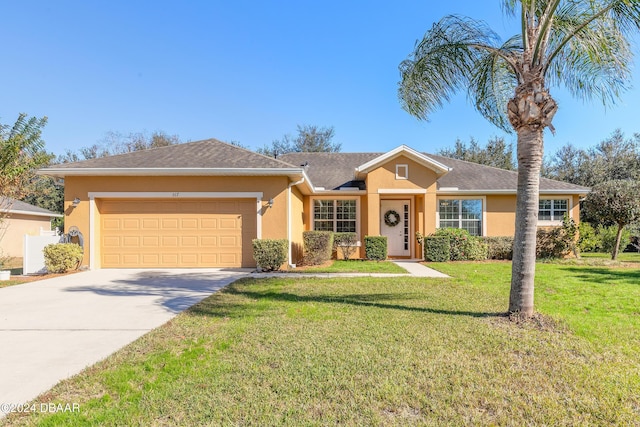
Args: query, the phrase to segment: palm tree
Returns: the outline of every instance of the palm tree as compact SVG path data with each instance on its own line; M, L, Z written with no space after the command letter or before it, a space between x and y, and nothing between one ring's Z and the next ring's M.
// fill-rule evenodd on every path
M539 181L543 152L543 134L545 127L553 131L552 121L558 106L548 91L551 86L564 86L574 96L584 100L599 99L606 105L612 105L629 84L632 59L630 40L633 32L640 29L640 0L501 0L504 12L511 17L520 18L521 32L504 41L483 22L460 16L446 16L434 25L416 45L409 58L400 64L401 77L399 95L403 108L419 119L427 120L430 113L439 108L456 92L466 89L477 110L488 120L504 130L517 132L518 183L517 188L516 223L509 311L527 318L533 314L533 301Z

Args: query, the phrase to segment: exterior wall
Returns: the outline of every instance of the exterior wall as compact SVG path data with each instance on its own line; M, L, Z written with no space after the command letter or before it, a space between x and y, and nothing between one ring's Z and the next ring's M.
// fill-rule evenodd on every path
M11 214L0 221L0 246L1 250L0 255L15 257L23 257L23 250L24 234L28 235L39 236L41 228L46 231L51 231L51 219L47 217L26 215L22 214Z
M292 253L292 262L296 264L300 263L303 258L303 232L306 228L305 219L305 212L309 212L304 208L305 204L305 198L299 190L295 187L293 187L291 193L292 197L291 202L291 231Z
M410 200L412 204L412 217L413 225L410 240L412 244L412 253L417 258L422 258L422 249L415 238L415 232L419 231L423 234L428 234L434 232L436 227L436 184L437 176L434 171L405 156L400 156L387 162L369 173L366 180L367 190L366 203L362 203L367 207L366 225L363 224L362 234L375 236L380 235L380 204L381 200L397 199ZM408 179L396 179L396 168L397 164L404 164L408 166ZM380 189L387 190L407 191L405 194L379 194ZM360 255L364 258L364 247Z
M488 195L486 198L486 226L487 236L513 236L515 232L515 221L516 199L516 195ZM540 199L569 199L570 216L578 224L580 220L580 213L579 196L575 195L551 195L541 194Z
M289 181L287 177L215 177L199 176L191 177L171 176L103 177L71 177L65 178L65 232L71 226L77 226L83 234L85 245L85 255L83 264L88 265L91 258L90 224L89 226L90 213L89 192L263 192L262 203L262 238L287 239L287 188ZM95 249L99 252L99 233L100 213L96 203L95 211L94 236L96 240ZM80 204L76 207L72 207L72 202L75 197L80 198ZM269 199L274 199L273 208L268 207L267 203ZM99 254L94 254L94 259L99 260Z

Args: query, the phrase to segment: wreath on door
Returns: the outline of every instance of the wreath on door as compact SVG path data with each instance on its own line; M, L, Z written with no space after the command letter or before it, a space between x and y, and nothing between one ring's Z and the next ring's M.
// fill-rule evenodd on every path
M384 215L384 221L386 225L390 227L394 227L398 225L400 222L401 218L399 214L394 210L388 210Z

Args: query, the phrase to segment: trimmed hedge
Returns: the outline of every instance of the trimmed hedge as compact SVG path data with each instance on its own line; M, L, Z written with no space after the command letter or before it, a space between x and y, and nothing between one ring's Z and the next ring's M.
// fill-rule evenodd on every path
M483 240L487 244L488 248L488 259L501 260L511 260L513 256L513 244L514 240L513 237L507 236L499 236L497 237L484 237Z
M304 231L303 234L304 256L304 264L309 265L318 265L330 260L332 255L333 247L333 232L327 231Z
M288 243L288 239L252 239L253 251L253 256L258 267L264 271L276 271L287 261Z
M49 273L63 273L78 268L83 257L83 248L75 243L58 243L47 245L43 250L45 266Z
M354 232L338 232L333 234L334 238L334 249L342 254L343 259L348 260L356 252L357 246L357 234Z
M467 230L454 228L443 228L438 230L432 235L439 236L448 236L450 240L450 260L455 261L461 261L470 260L475 261L482 260L486 260L488 256L488 245L479 237L471 236Z
M364 236L366 259L379 261L386 260L388 251L387 238L386 236Z
M437 236L432 235L424 237L424 256L425 260L433 262L445 262L449 261L451 256L450 249L450 241L449 236Z

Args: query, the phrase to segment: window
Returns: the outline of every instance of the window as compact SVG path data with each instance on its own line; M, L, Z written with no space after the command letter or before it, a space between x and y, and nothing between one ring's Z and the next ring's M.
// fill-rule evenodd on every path
M478 236L482 236L482 220L483 212L481 199L441 199L439 202L439 228L459 228L467 230L471 235Z
M356 200L322 200L314 199L314 216L313 229L317 231L350 232L356 232Z
M408 179L408 165L406 164L397 164L396 167L396 179Z
M557 222L563 220L564 215L568 213L568 199L540 199L539 204L538 221L552 221Z

